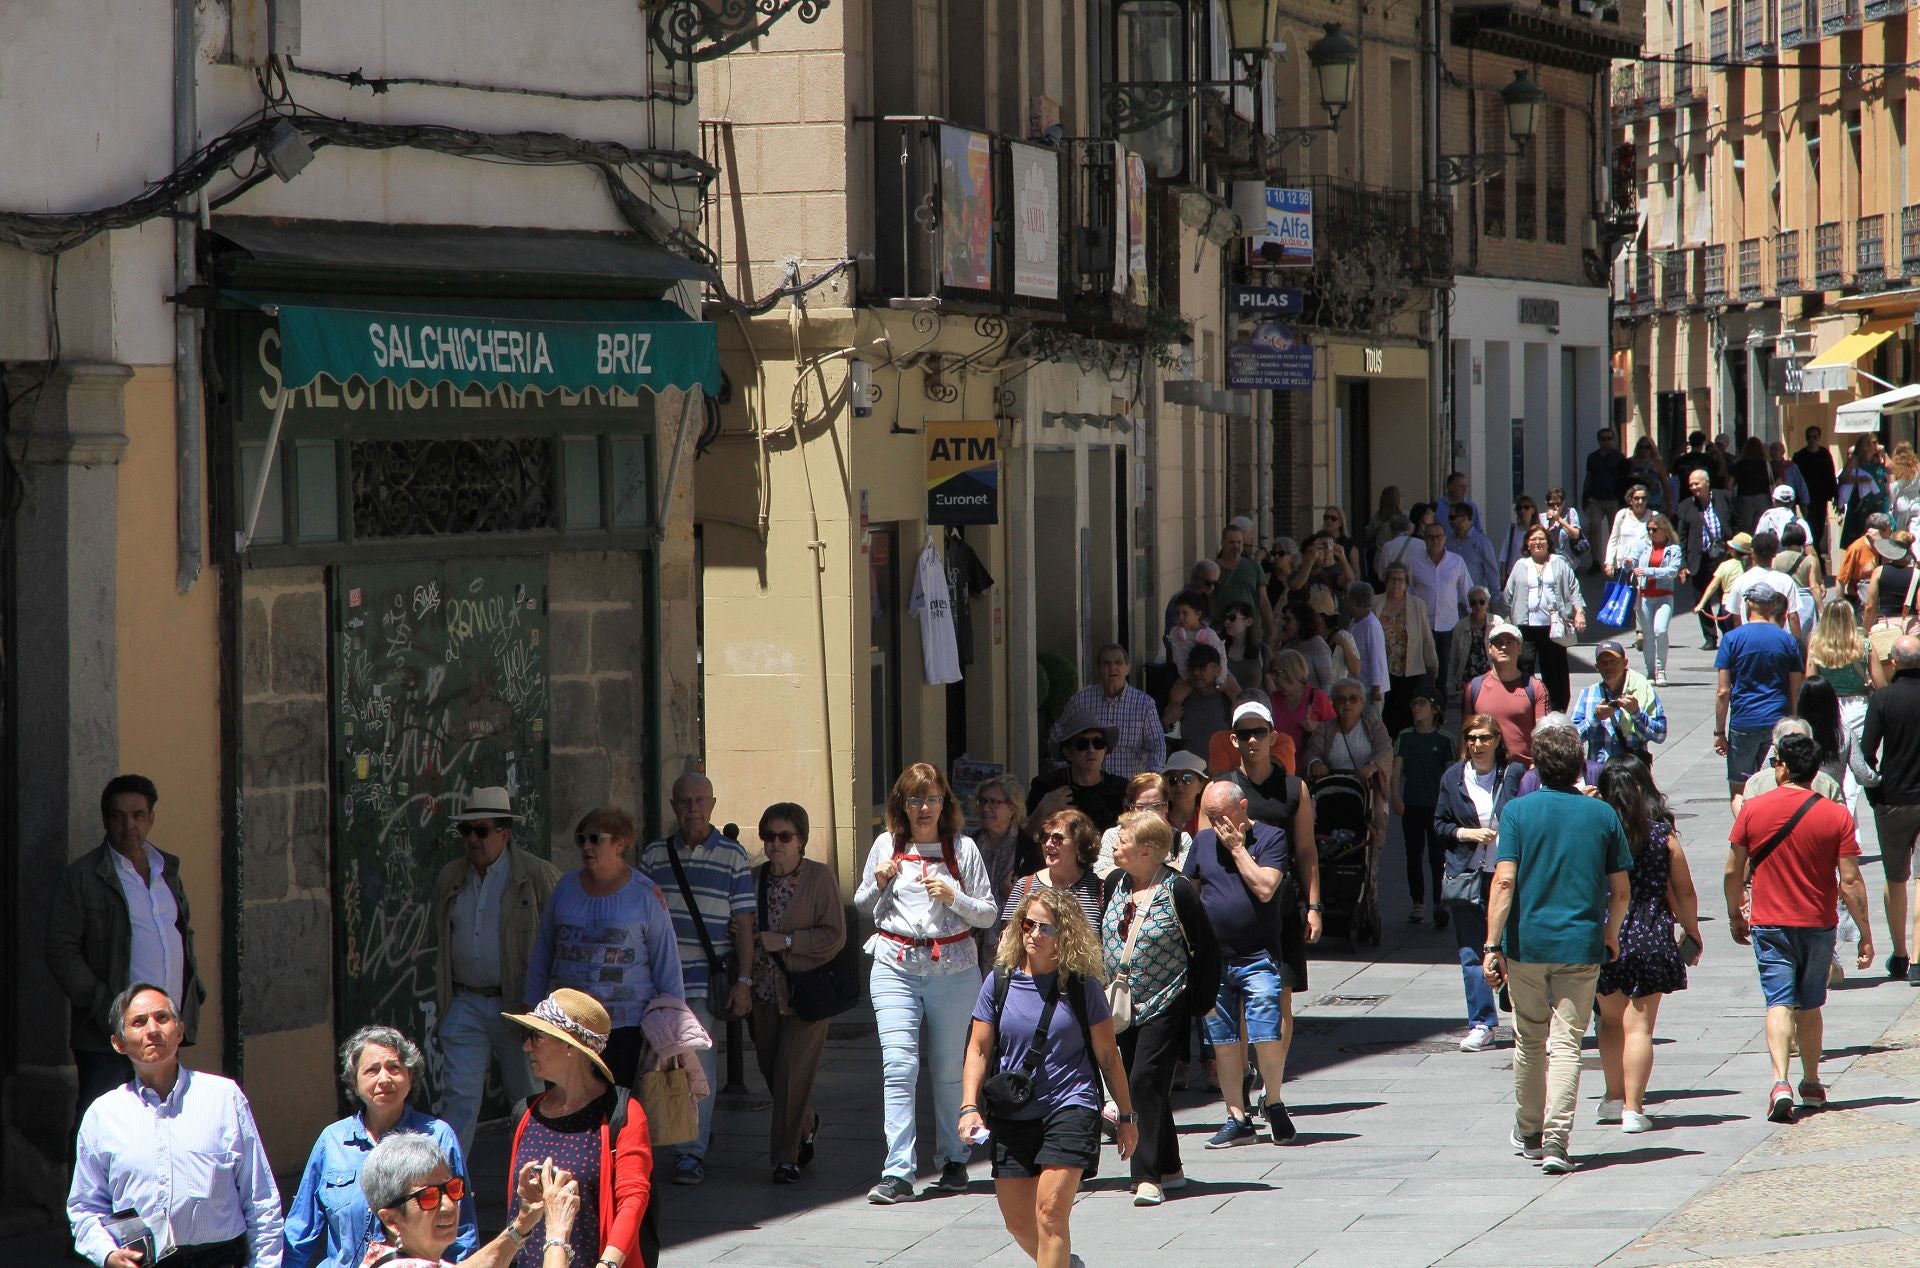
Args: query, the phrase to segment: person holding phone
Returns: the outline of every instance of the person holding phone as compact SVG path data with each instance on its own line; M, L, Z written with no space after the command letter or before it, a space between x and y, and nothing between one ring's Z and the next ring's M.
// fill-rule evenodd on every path
M1654 1058L1653 1033L1662 999L1669 993L1687 989L1687 968L1698 963L1702 949L1697 896L1675 821L1643 758L1629 750L1610 757L1598 779L1598 796L1618 813L1634 860L1629 875L1630 901L1620 933L1620 955L1601 966L1595 993L1602 1021L1598 1042L1606 1087L1597 1122L1619 1123L1624 1134L1650 1131L1653 1120L1645 1113L1644 1100ZM1676 920L1684 936L1676 943Z

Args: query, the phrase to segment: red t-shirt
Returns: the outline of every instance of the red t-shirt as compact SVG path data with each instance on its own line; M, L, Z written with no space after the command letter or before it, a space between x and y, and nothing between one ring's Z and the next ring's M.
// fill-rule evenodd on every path
M1753 871L1751 920L1753 924L1825 929L1837 926L1838 884L1836 870L1839 858L1860 856L1853 820L1842 805L1798 787L1781 787L1745 801L1731 829L1730 841L1751 851L1768 842L1811 795L1818 799L1788 835Z
M1289 737L1296 748L1304 748L1307 736L1303 723L1310 720L1317 725L1334 720L1335 713L1326 694L1310 684L1304 686L1299 704L1290 707L1277 693L1272 699L1271 704L1276 731Z
M1523 679L1510 686L1502 681L1496 673L1489 671L1478 678L1470 678L1463 691L1466 716L1481 711L1492 716L1501 729L1509 756L1531 763L1531 740L1536 724L1549 710L1548 694L1544 683L1538 679Z

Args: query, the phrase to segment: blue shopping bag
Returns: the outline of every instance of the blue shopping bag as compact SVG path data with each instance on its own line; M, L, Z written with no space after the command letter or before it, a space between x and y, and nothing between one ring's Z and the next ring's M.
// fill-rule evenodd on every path
M1601 624L1617 627L1623 627L1631 623L1631 613L1634 597L1634 586L1623 580L1615 579L1608 582L1603 602L1596 617Z

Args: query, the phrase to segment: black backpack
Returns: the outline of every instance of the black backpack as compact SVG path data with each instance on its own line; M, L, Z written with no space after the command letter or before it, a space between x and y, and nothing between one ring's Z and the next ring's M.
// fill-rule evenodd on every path
M1092 1042L1084 989L1080 975L1062 969L1065 976L1061 984L1061 993L1065 995L1081 1031L1084 1054L1098 1080L1100 1073ZM1001 1065L999 1024L1010 987L1010 970L997 966L994 971L994 985L992 1013L995 1030L994 1063L990 1074L999 1072Z

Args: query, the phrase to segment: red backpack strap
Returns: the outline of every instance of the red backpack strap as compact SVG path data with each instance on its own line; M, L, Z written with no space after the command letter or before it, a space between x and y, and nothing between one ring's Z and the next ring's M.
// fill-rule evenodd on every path
M952 839L943 837L941 844L942 850L942 860L950 874L957 882L961 876L957 858L957 852L955 843Z

